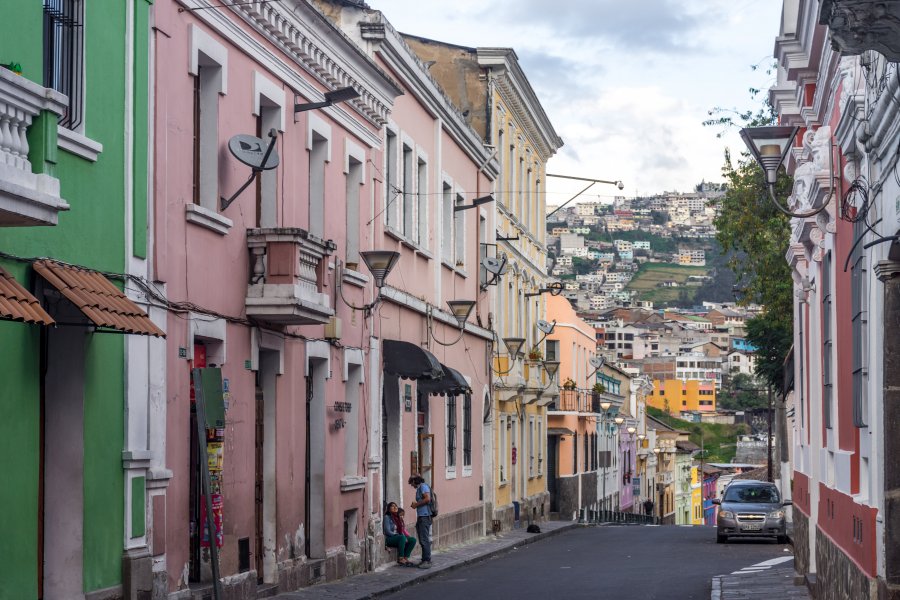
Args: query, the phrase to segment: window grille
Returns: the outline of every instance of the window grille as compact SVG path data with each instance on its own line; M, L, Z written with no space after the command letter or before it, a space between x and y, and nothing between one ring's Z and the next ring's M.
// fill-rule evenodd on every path
M472 466L471 445L472 413L471 406L471 396L467 393L463 399L463 466Z
M68 129L77 129L83 121L83 96L82 92L83 80L83 7L82 0L43 0L44 86L66 95L68 102L66 109L59 121L60 125Z
M456 408L456 395L447 395L447 449L448 453L447 462L447 467L454 467L456 464L456 435L457 431Z
M825 254L822 264L822 304L823 326L823 415L825 428L832 428L832 414L833 383L832 368L833 346L831 321L832 311L831 277L832 255L830 251Z

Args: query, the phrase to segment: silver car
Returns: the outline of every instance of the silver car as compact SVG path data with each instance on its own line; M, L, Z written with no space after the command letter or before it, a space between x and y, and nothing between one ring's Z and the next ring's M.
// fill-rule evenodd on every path
M725 543L729 537L756 537L760 536L775 537L779 543L787 543L784 506L792 504L790 500L782 501L778 489L773 483L754 480L736 480L727 486L721 499L713 499L713 504L719 505L717 520L717 543Z

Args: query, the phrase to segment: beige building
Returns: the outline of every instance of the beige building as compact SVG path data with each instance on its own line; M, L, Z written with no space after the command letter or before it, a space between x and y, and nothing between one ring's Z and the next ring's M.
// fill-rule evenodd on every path
M495 210L496 233L480 240L481 256L499 259L503 274L496 278L482 269L482 289L497 285L495 307L485 325L495 332L493 398L490 419L493 424L493 453L485 450L485 501L495 528L510 529L518 515L521 521L539 520L549 513L546 473L547 404L552 401L557 386L551 384L534 350L541 351L541 359L559 360L544 355L538 344L544 335L535 326L547 314L541 290L547 287L545 168L547 160L564 144L554 129L519 64L515 51L509 48L470 48L413 36L404 36L406 41L475 130L480 134L499 162L500 172L493 191L494 203L481 206L483 220L489 210ZM519 356L510 356L503 339L523 339Z

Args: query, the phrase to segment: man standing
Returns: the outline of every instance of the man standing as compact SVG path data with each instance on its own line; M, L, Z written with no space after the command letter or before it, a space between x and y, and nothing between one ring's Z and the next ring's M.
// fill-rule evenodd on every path
M410 506L416 510L416 530L422 550L422 560L418 566L418 568L427 569L431 568L431 547L432 541L431 536L432 516L430 508L431 494L430 488L425 482L421 475L417 474L412 474L407 482L416 489L415 499Z

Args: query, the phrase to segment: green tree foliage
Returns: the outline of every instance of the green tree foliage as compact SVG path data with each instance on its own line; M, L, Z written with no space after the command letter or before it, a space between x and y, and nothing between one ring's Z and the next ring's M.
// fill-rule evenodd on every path
M752 376L742 373L735 374L725 377L721 390L717 395L717 406L724 409L733 410L746 410L756 408L765 408L767 404L767 398L765 392Z
M793 308L791 271L785 259L790 237L790 220L776 209L769 198L762 170L746 151L735 163L726 149L723 173L727 186L715 223L718 239L724 253L730 253L729 264L737 276L738 296L742 303L759 303L765 307L764 312L747 322L747 340L757 347L757 374L767 383L779 388L782 377L782 364L792 342ZM770 106L755 112L749 111L737 115L744 126L759 126L773 124L774 114ZM792 186L792 179L782 172L775 186L775 195L780 198L787 198ZM735 126L735 120L729 116L705 122L708 125Z
M596 260L577 257L573 257L573 269L576 275L583 275L588 274L594 271L599 267Z

